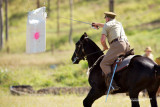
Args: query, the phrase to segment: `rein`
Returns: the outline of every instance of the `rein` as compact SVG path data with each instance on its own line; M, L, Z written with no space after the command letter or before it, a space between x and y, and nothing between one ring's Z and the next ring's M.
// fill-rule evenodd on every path
M104 52L100 50L100 51L95 52L85 55L85 57L95 54L100 52Z
M92 70L93 69L96 64L97 66L98 61L105 55L101 55L89 69L88 67L88 71L89 73L91 69Z
M84 46L83 48L83 43L80 43L80 44L82 47L82 51L85 56L83 57L87 59L88 56L101 52L104 52L100 50L101 51L98 51L88 54L85 55ZM79 45L79 47L80 47L80 46Z
M76 58L75 58L74 62L77 60L81 59L85 59L83 60L87 59L88 56L101 52L104 52L102 50L91 53L87 54L85 54L84 47L82 41L80 41L80 44L78 46L78 51L76 52L77 51L73 52L76 54ZM94 67L98 62L104 55L101 55L94 63L90 68L89 67L87 72L93 69ZM82 53L81 54L79 58L78 56L78 52L80 51L80 47L82 49ZM84 54L84 56L81 55ZM88 37L87 36L87 38L88 38Z

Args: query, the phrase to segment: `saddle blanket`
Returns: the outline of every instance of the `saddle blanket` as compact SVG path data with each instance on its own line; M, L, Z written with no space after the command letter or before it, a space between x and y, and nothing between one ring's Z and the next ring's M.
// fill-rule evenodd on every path
M128 67L129 64L131 60L135 55L129 55L131 56L127 56L123 61L119 62L117 67L116 72L117 72L127 67ZM116 62L115 62L112 67L113 71L115 68L115 66Z

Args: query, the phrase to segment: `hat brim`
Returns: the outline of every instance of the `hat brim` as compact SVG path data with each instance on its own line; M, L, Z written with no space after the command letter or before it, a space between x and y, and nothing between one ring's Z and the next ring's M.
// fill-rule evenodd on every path
M151 52L152 52L152 50L144 50L144 52L148 52L146 51Z

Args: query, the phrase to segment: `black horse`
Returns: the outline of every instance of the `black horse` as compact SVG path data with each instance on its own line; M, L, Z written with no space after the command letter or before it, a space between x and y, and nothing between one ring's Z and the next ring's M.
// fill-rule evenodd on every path
M139 92L144 89L147 89L150 100L150 101L152 107L157 107L156 93L160 84L160 66L159 66L153 61L148 58L138 55L131 59L129 66L125 69L116 73L114 77L115 80L117 84L120 88L121 89L117 91L112 94L119 93L127 93L128 91L129 95L130 99L131 99L132 107L140 107L138 99ZM107 88L105 84L104 77L102 74L102 71L100 67L101 58L98 62L97 59L100 58L103 54L103 53L97 45L90 39L88 37L86 33L84 33L80 39L76 44L76 48L74 53L72 57L72 60L74 64L78 64L80 60L85 59L85 57L88 62L88 64L89 68L93 68L90 70L89 81L90 86L91 84L91 89L88 94L86 98L83 101L83 103L84 107L91 107L95 100L106 94ZM97 61L96 65L92 65L96 62Z

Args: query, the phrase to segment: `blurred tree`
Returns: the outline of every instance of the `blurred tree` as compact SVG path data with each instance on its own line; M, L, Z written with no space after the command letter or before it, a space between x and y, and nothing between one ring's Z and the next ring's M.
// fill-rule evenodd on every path
M2 11L3 13L2 8L2 0L0 0L0 51L2 49L3 45L3 20Z
M110 12L114 12L114 0L109 0L109 10Z
M41 7L40 6L40 2L41 1L37 0L37 8Z
M72 20L70 20L70 28L69 39L69 43L72 44ZM70 8L70 19L72 19L72 10L73 4L73 0L69 0Z
M8 42L8 0L5 0L5 23L6 27L5 25L6 29L5 28L6 31L6 42Z
M60 26L59 21L59 8L60 0L57 0L57 35L59 35Z
M6 38L7 52L9 53L8 38L8 0L5 0L5 26L6 30L5 28L6 32Z

